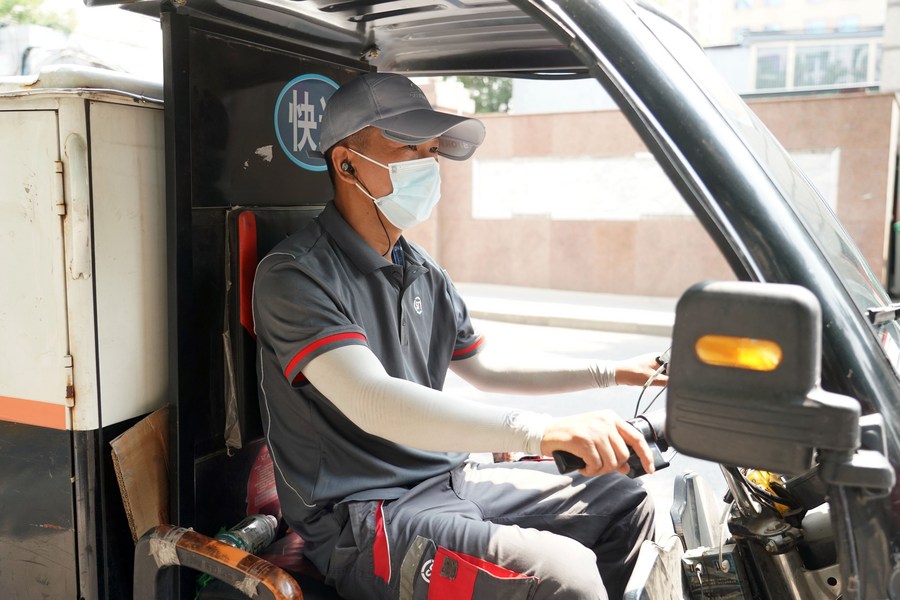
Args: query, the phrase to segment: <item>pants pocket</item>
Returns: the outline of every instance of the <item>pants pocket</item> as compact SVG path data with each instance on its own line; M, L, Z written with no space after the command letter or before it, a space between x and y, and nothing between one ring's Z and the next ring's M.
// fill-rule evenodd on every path
M518 573L476 557L451 551L442 547L438 547L431 567L427 600L486 600L500 598L511 600L527 600L532 597L537 587L538 581L536 577Z

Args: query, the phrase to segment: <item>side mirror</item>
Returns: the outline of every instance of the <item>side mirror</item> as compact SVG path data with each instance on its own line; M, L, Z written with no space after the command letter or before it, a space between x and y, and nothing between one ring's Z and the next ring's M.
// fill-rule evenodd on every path
M821 309L817 298L805 288L793 285L740 282L704 282L691 287L677 303L669 374L666 431L669 442L683 454L734 466L757 468L785 474L800 474L811 468L815 449L852 451L860 446L859 403L853 399L820 389Z

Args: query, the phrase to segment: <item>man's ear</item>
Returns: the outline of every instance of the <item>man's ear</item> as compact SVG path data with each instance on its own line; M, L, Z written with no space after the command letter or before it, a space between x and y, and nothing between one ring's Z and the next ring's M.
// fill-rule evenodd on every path
M355 184L356 180L355 174L355 170L351 161L353 156L345 146L337 146L332 149L331 155L332 167L338 179L347 183Z

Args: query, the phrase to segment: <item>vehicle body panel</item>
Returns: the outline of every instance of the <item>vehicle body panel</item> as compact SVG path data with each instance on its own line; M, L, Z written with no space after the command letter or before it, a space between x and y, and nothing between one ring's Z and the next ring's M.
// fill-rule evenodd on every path
M110 598L126 597L131 584L131 539L108 444L140 417L165 403L167 386L166 301L162 113L159 104L129 92L129 79L105 75L92 80L83 73L60 70L19 86L0 85L1 157L6 168L1 178L0 253L5 257L0 268L5 284L0 299L0 435L0 503L5 509L0 531L0 570L5 594L11 597ZM77 88L91 80L98 89ZM121 91L99 91L108 84Z

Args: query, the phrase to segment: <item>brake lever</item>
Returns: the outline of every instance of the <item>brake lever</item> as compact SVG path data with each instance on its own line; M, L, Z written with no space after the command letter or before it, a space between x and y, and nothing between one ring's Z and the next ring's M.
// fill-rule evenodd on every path
M671 352L671 347L664 351L661 355L656 357L656 362L659 367L663 367L659 373L667 375Z

